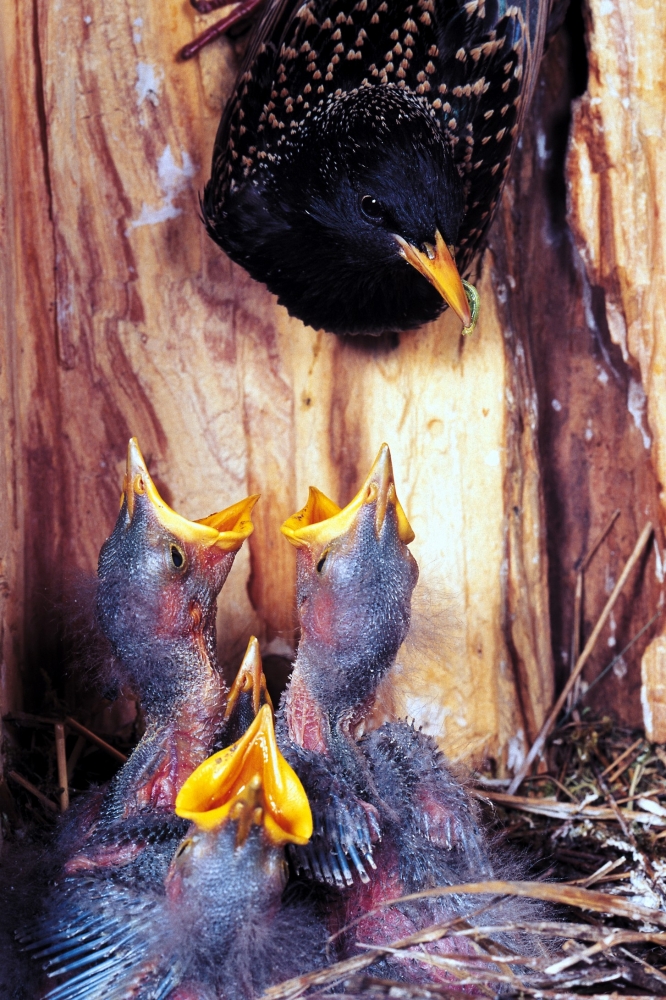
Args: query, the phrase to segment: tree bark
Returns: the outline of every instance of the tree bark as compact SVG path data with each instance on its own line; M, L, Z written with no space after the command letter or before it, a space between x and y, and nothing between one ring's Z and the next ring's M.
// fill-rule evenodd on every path
M552 48L478 277L483 309L476 333L465 340L450 312L430 327L394 338L344 341L302 326L208 240L196 213L221 109L233 83L241 44L222 40L189 65L176 62L175 52L216 16L198 17L185 6L127 0L90 9L82 0L40 1L3 8L2 26L3 286L3 332L0 381L3 529L2 710L39 704L39 668L46 667L57 680L66 665L49 608L62 599L74 568L94 573L98 549L115 521L127 438L137 435L161 492L185 516L200 517L257 490L263 494L251 543L241 552L223 592L219 618L221 655L232 670L252 632L267 650L284 652L295 647L294 554L279 532L280 523L304 503L311 482L342 504L353 496L383 439L391 446L399 494L417 536L412 548L421 568L413 631L386 696L394 711L415 718L455 758L495 761L500 774L518 765L551 705L561 649L569 648L575 563L614 506L623 505L624 519L588 574L585 610L593 625L609 580L656 504L657 486L641 436L626 408L627 366L613 359L618 378L602 362L613 346L589 324L591 286L568 237L564 212L563 158L574 61L565 35ZM604 685L604 706L634 719L638 706L638 659L633 659L626 677ZM655 600L654 586L637 585L612 632L622 643ZM590 446L587 409L599 405Z
M599 305L600 318L629 373L626 406L640 434L643 447L651 456L654 468L653 497L664 504L663 484L666 474L666 222L662 207L666 198L666 173L664 150L666 55L666 25L659 5L625 0L589 0L585 10L589 67L588 91L575 103L567 168L569 184L569 216L574 238ZM664 627L660 621L659 634L644 656L642 699L647 730L652 738L666 742L666 722L661 708L665 679L663 657L659 655ZM656 540L656 581L660 591L664 580L663 546ZM653 516L659 516L655 502L649 505Z

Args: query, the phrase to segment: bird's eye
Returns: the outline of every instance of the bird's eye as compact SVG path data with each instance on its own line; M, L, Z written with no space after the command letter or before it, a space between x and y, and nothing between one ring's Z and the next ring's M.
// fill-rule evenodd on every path
M361 200L360 204L361 210L364 216L371 221L378 222L383 220L385 213L382 205L377 199L369 195L365 195Z
M171 561L174 567L179 570L185 566L186 559L185 554L181 548L175 544L171 544L170 549L170 553Z
M191 848L193 842L191 838L186 838L181 844L178 849L176 854L176 858L179 858Z
M328 550L323 553L318 562L316 568L318 573L321 573L327 558L328 554Z

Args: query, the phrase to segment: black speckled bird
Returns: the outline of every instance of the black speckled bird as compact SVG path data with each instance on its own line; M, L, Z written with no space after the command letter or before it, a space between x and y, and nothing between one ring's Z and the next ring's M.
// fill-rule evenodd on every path
M74 843L65 869L69 873L113 866L135 878L137 862L157 858L156 852L144 848L164 842L164 858L169 858L169 841L181 835L178 823L172 830L173 804L183 781L210 752L223 724L227 691L217 661L215 620L218 596L240 547L252 531L251 511L258 497L252 496L219 513L191 522L173 511L160 497L134 438L130 441L120 511L114 530L99 552L97 611L100 626L116 653L121 678L140 698L147 726L140 742L100 799L96 796L73 829Z
M302 639L278 728L281 747L305 785L314 814L315 834L307 847L294 851L298 866L319 880L351 885L355 870L365 884L374 882L363 861L374 869L374 842L388 840L414 872L403 880L413 889L423 872L435 869L425 845L430 841L444 845L448 864L463 843L465 865L476 863L478 872L483 869L481 841L465 794L449 772L434 741L405 723L392 723L360 738L380 682L390 669L410 626L412 592L419 574L408 546L414 536L396 494L389 450L384 444L360 492L343 510L312 486L306 506L282 525L284 534L298 549L297 599ZM415 850L418 830L423 833L421 850Z
M491 220L536 79L549 7L547 0L329 0L271 0L253 34L235 92L225 109L215 144L211 175L203 199L203 216L209 235L256 279L265 283L289 312L311 326L342 334L372 334L413 328L436 318L447 303L458 314L467 333L475 323L479 300L474 289L461 281Z
M23 940L35 958L42 961L49 977L63 978L47 995L50 1000L120 1000L131 997L140 1000L250 1000L273 983L315 968L323 962L324 930L315 912L305 902L282 902L287 874L283 845L308 841L313 826L307 798L297 777L280 754L275 741L271 709L264 704L242 739L204 761L184 783L176 801L176 813L190 823L161 886L121 885L110 879L91 881L83 895L80 882L65 885L46 916Z

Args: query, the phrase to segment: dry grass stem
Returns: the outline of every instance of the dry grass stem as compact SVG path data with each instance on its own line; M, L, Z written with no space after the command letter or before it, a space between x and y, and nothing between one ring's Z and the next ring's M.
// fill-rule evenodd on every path
M101 738L71 717L67 716L65 720L66 725L95 744L122 763L127 761L127 756L119 751Z
M645 526L597 622L562 691L535 741L509 787L509 793L515 793L525 777L535 759L542 753L548 736L554 727L569 694L593 650L600 634L631 572L641 556L652 534L653 526L649 521Z
M11 779L20 785L32 795L46 808L52 812L57 812L58 808L54 802L48 798L28 780L13 770L9 770L7 774Z

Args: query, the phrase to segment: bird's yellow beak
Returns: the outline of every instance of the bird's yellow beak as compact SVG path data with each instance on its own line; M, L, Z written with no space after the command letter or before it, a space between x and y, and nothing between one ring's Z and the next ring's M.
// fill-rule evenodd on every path
M252 693L254 716L258 714L262 704L267 704L272 710L273 706L266 685L266 681L262 666L259 644L256 638L252 636L249 641L247 649L229 694L225 714L225 721L229 718L242 693Z
M253 530L251 512L260 495L252 495L224 510L197 521L190 521L173 511L160 496L148 471L136 438L131 438L128 446L126 472L120 502L121 507L126 501L128 516L132 518L137 497L145 495L158 522L168 531L184 542L191 543L204 548L216 547L224 551L237 551Z
M434 286L441 296L455 312L463 324L463 334L470 334L474 329L478 318L479 304L479 296L474 286L462 280L455 263L452 253L447 246L439 230L437 230L435 246L428 244L423 251L397 234L393 234L403 257Z
M204 761L185 782L176 799L175 811L178 816L191 820L202 830L212 830L231 819L238 822L237 843L243 842L253 825L262 826L269 839L276 844L290 842L303 845L311 838L313 827L312 816L308 800L300 780L281 754L276 744L271 708L266 703L259 711L254 721L240 740Z
M300 548L305 547L321 549L349 531L355 523L359 513L366 504L376 502L375 527L378 536L383 525L388 507L392 506L395 510L399 539L407 545L415 537L405 513L397 497L390 453L388 445L384 443L362 487L352 501L343 510L315 487L310 487L308 500L304 508L285 521L280 530L292 544Z

